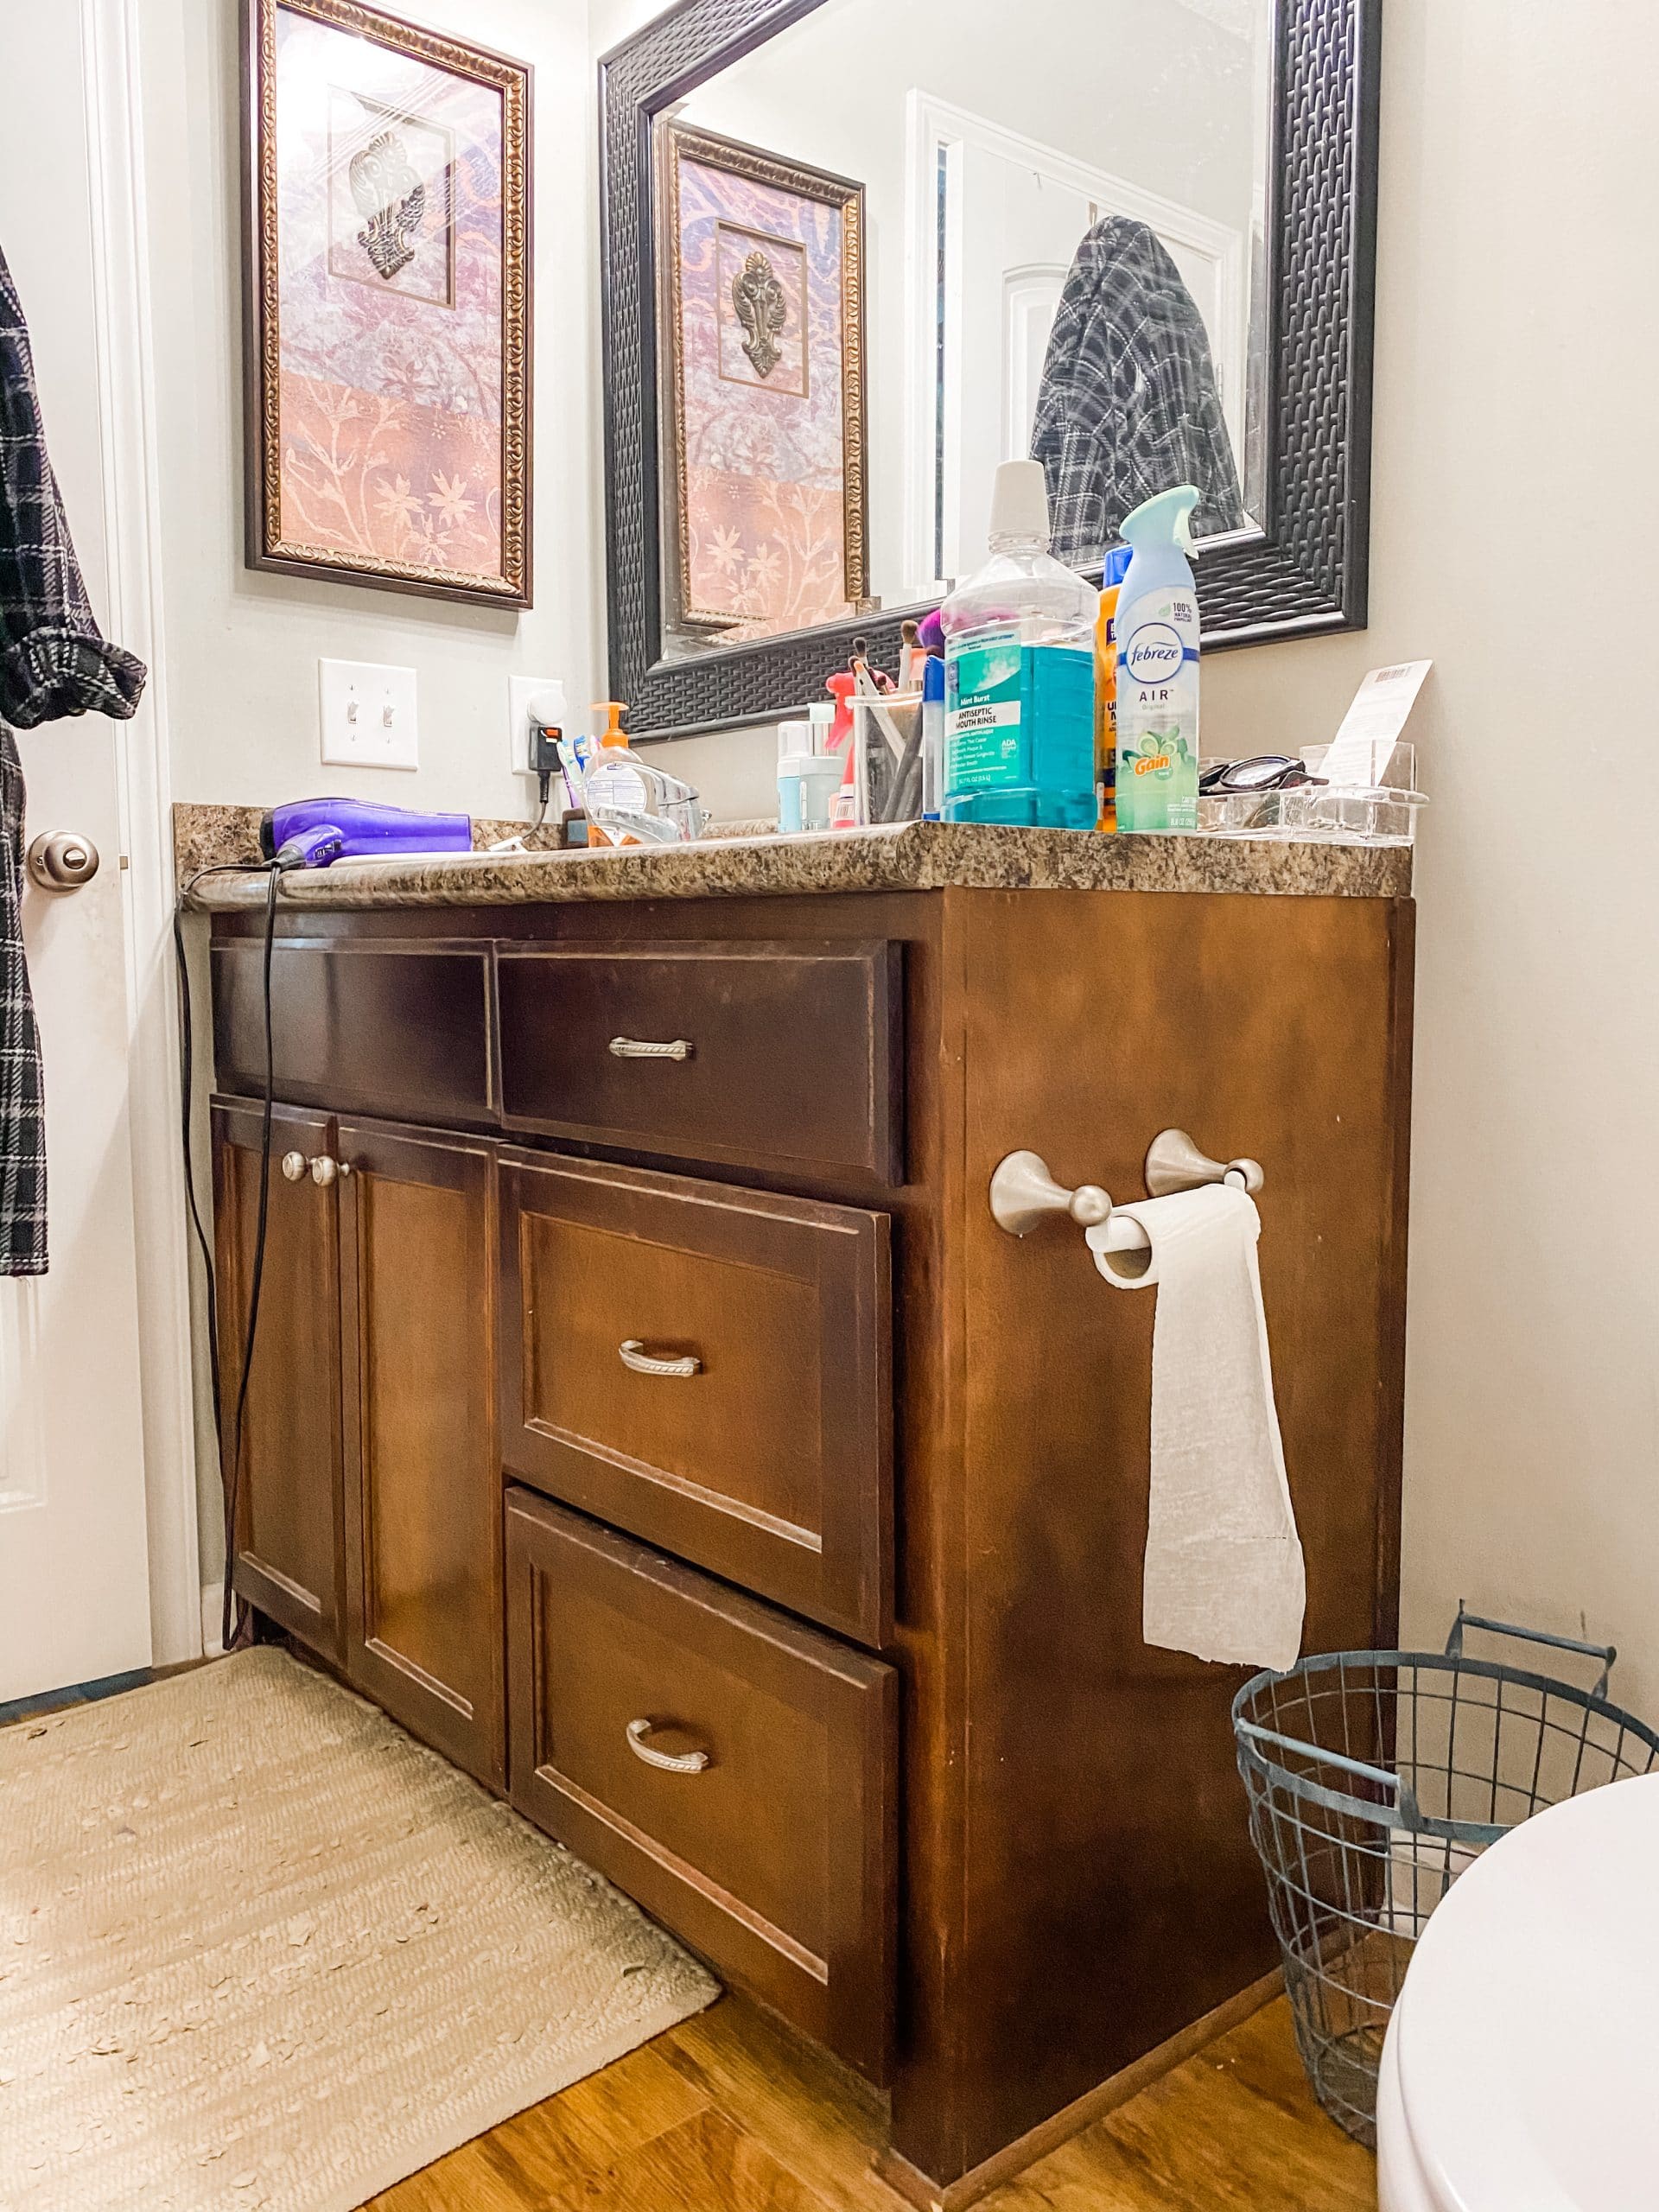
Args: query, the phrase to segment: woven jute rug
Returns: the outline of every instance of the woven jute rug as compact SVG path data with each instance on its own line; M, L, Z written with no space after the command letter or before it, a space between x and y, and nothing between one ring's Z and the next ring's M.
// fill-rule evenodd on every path
M115 1698L0 1729L0 2212L346 2212L460 2143L602 2066L710 2002L717 1988L702 1968L616 1891L369 1707L283 1654L257 1649Z

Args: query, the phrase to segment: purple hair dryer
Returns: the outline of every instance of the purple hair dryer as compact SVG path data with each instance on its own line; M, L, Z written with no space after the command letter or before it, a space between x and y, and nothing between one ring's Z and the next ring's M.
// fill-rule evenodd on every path
M323 868L343 857L369 857L469 851L472 848L472 823L467 815L425 813L345 798L323 798L295 802L274 808L261 818L260 842L266 859L283 868Z

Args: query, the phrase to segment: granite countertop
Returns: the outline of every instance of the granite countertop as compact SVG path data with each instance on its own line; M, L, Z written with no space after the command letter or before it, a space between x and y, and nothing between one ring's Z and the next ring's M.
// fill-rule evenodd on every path
M793 836L718 836L688 845L620 850L488 852L339 862L327 870L286 874L280 886L279 906L321 911L485 906L567 901L927 890L941 888L1124 890L1314 896L1398 897L1411 893L1411 849L1204 836L1102 836L1060 830L918 822L907 824ZM213 859L235 859L210 832L244 810L181 809L175 836L182 880ZM195 885L188 902L200 911L231 912L264 906L267 893L263 876L215 875Z

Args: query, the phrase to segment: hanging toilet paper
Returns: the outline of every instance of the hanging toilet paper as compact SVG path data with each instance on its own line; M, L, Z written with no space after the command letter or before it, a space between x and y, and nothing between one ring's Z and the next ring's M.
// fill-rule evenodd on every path
M1149 1644L1187 1651L1205 1660L1287 1669L1299 1656L1305 1608L1304 1563L1289 1493L1274 1402L1256 1250L1261 1224L1255 1203L1243 1190L1217 1184L1117 1208L1110 1222L1085 1234L1099 1272L1117 1289L1157 1288L1152 1360L1150 1499L1143 1595L1143 1635ZM1138 1224L1147 1246L1126 1249L1126 1224Z

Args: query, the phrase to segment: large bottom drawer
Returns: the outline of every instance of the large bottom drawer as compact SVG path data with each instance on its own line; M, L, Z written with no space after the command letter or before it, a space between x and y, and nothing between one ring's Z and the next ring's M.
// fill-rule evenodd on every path
M511 1796L519 1810L613 1879L721 1969L878 2081L886 2075L893 2024L897 1682L893 1669L696 1571L523 1491L511 1490L506 1511Z

